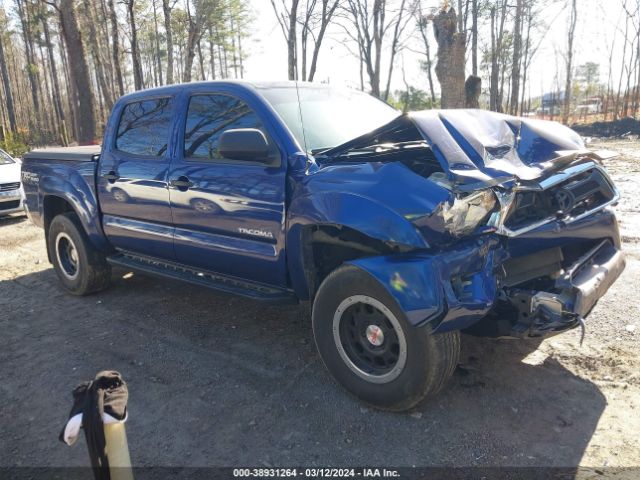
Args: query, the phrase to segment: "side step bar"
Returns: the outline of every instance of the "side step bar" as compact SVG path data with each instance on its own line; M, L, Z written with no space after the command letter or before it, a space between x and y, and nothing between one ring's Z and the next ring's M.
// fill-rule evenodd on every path
M127 253L122 253L110 256L106 259L110 264L129 269L153 275L182 281L257 300L275 303L297 303L297 297L289 290L275 288L258 283L251 282L220 274L193 269L187 266L176 263L163 261L146 257L139 256Z

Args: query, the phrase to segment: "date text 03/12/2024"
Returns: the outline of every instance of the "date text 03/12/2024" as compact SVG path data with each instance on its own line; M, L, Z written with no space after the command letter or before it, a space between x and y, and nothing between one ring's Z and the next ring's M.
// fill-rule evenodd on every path
M351 468L307 468L303 469L289 468L263 468L253 469L249 468L245 469L240 468L233 470L233 478L294 478L298 477L305 478L399 478L400 474L397 470L382 468L363 468L359 469Z

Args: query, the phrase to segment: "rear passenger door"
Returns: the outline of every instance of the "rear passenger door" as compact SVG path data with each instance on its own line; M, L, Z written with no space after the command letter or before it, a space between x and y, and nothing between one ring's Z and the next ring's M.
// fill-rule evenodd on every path
M174 260L173 231L167 177L170 161L170 140L173 118L174 98L169 95L128 102L114 112L118 120L111 133L112 143L104 146L100 161L97 180L100 204L103 215L103 227L110 241L117 249L167 260Z
M286 285L284 250L285 188L286 164L267 124L246 99L228 93L213 92L193 95L185 100L188 104L178 138L175 158L169 176L172 213L176 229L174 242L177 260L181 263L223 274L272 285ZM265 134L271 149L268 164L223 158L218 151L218 140L227 129L258 128Z

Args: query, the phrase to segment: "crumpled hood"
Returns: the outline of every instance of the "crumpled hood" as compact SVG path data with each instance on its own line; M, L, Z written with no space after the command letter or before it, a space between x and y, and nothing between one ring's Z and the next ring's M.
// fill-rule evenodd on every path
M557 122L521 118L483 110L429 110L408 114L411 120L431 147L442 166L457 184L469 186L476 183L495 184L514 179L534 180L571 162L579 154L588 152L580 135Z

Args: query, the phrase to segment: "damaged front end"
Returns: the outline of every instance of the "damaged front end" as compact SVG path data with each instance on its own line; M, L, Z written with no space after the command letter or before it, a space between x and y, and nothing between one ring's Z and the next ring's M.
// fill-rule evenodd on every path
M554 248L525 257L513 259L505 263L505 271L493 325L495 333L500 336L527 337L541 337L571 329L580 325L596 303L621 274L625 265L623 254L608 238L597 243L569 265L563 268L563 251L568 249ZM536 263L528 268L528 272L535 272L542 275L518 284L522 263Z
M429 211L404 211L403 216L417 228L430 246L429 251L382 257L363 258L351 262L377 278L395 298L413 325L429 325L438 332L472 327L480 333L496 336L525 337L543 337L577 327L623 271L625 265L616 218L611 208L619 199L619 194L599 162L610 154L588 150L575 132L556 123L520 119L494 113L462 110L422 112L403 117L382 128L329 153L330 159L399 162L428 181L424 186L448 192L448 196Z

